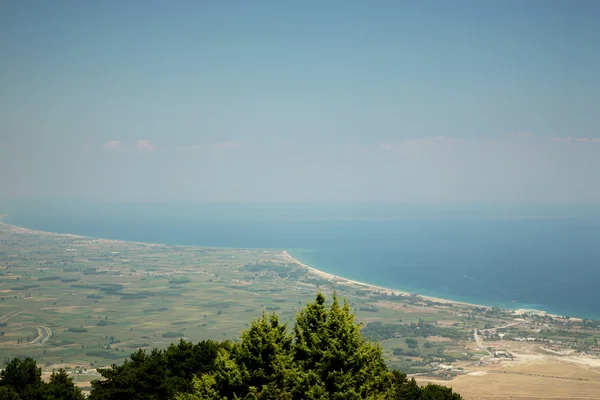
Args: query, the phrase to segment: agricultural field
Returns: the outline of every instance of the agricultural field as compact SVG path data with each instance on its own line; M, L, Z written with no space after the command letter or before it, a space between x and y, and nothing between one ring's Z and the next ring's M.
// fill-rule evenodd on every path
M236 340L252 319L273 311L292 326L297 311L320 290L330 297L335 287L339 296L346 299L354 310L367 338L380 343L389 365L413 375L421 382L434 381L452 385L467 397L490 396L483 388L497 387L505 393L511 392L509 371L518 372L519 379L553 379L536 372L546 363L568 382L572 373L555 365L574 363L587 371L580 376L600 377L600 364L582 363L582 357L598 361L597 338L600 334L600 327L592 321L563 320L537 316L517 315L510 311L449 302L357 283L319 272L297 262L283 251L250 249L221 249L124 242L34 231L0 223L0 354L4 362L16 357L28 356L36 359L46 376L55 368L68 368L77 383L84 387L100 376L95 369L121 362L135 350L165 347L181 339L194 342L205 339ZM593 382L581 381L582 394L594 390ZM531 370L534 375L519 374Z

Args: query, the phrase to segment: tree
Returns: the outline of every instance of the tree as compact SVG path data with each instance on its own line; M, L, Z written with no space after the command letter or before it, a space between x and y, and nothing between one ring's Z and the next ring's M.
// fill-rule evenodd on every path
M103 400L125 398L129 400L144 399L167 399L173 397L176 393L189 392L193 389L192 379L195 375L214 370L214 364L219 348L225 345L209 340L194 344L180 340L179 344L172 344L165 350L154 349L148 353L141 349L135 352L121 366L113 365L109 368L97 370L104 379L93 381L90 399Z
M48 383L45 387L45 394L44 398L48 400L82 400L85 398L82 393L81 389L74 385L73 381L67 374L64 369L60 368L57 372L53 372Z
M231 398L284 399L289 397L288 388L292 385L295 374L291 352L292 348L292 336L287 333L286 325L281 323L276 315L272 314L253 321L249 329L242 333L241 342L237 344L230 343L221 349L215 361L215 370L194 379L194 389L193 394L181 394L176 399L222 399Z
M453 393L452 389L441 385L428 384L428 385L420 389L420 400L461 400L462 398L459 394Z
M409 381L405 373L395 370L391 372L390 386L387 393L387 398L391 400L416 400L420 399L421 389L412 377Z
M271 400L322 399L348 399L457 400L461 397L448 388L433 385L422 388L400 371L389 371L385 365L380 347L364 338L347 301L341 305L335 292L331 306L326 306L326 298L319 292L314 302L310 302L298 313L294 327L291 333L275 314L265 315L252 322L237 343L205 341L195 345L182 340L163 350L154 349L150 352L139 350L133 353L123 365L99 370L104 379L93 381L90 399L95 400L125 399L129 400L146 399L208 400L241 399ZM12 399L12 393L0 388L0 399ZM67 383L60 372L52 381Z
M193 393L182 393L176 396L177 400L269 399L388 399L417 400L424 398L450 400L461 399L451 389L434 386L428 389L421 389L413 379L408 380L405 374L397 371L388 371L383 359L380 347L365 340L347 302L340 304L335 293L330 308L325 305L325 297L319 292L314 303L310 303L298 313L292 335L287 333L285 324L281 324L276 315L265 315L252 323L249 329L242 334L241 341L221 348L214 364L215 370L199 375L193 379Z
M307 399L313 394L316 399L323 393L335 394L333 398L365 398L369 394L381 391L387 379L387 369L379 346L366 341L360 331L360 325L354 322L355 317L346 301L341 307L334 291L333 302L329 308L325 307L325 298L320 292L314 303L309 303L297 316L294 331L295 335L294 358L303 372L300 377L300 389L296 394L305 393L308 388Z
M20 396L19 395L15 390L8 386L0 386L0 400L20 400Z
M37 367L35 360L28 358L22 361L17 358L11 360L4 370L0 374L0 400L83 400L84 397L80 389L75 386L71 379L64 370L60 369L57 373L53 372L48 383L41 381L41 369Z
M10 398L9 394L12 391L17 394L22 398L33 399L41 398L41 394L43 381L41 379L41 368L37 367L35 360L26 357L22 362L19 358L15 358L7 364L5 369L0 372L0 386L5 387L4 394Z
M271 314L253 322L250 328L242 334L241 343L233 348L233 358L237 365L242 366L241 373L245 384L248 388L248 392L257 393L265 389L273 394L275 388L284 388L289 386L296 374L292 366L292 346L293 338L287 331L287 325L280 322L277 315Z

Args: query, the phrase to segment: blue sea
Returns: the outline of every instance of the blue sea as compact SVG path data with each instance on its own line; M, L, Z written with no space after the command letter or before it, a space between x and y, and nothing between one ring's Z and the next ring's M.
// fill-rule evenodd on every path
M0 205L0 214L8 213L5 222L35 229L105 238L156 243L241 248L285 249L300 261L333 274L382 286L438 297L506 308L533 308L568 316L600 319L600 213L597 207L571 206L418 206L379 204L258 204L130 203L124 204L75 201L19 201Z

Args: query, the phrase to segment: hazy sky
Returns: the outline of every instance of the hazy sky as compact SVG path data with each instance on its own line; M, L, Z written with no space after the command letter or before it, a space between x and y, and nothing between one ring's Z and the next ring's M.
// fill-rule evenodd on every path
M220 1L18 1L0 1L0 198L84 198L117 201L391 201L421 203L470 202L600 202L600 1L592 1Z

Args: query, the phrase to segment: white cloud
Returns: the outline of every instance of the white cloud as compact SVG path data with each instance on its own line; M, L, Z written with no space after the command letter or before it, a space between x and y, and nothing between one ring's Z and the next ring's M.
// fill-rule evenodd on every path
M136 149L144 151L153 151L157 149L157 145L156 147L150 140L137 140L136 143Z
M83 150L86 154L87 153L91 152L92 148L89 144L87 144L87 143L83 145Z
M107 149L117 149L121 148L121 142L117 140L112 140L107 143L106 143L104 147Z

